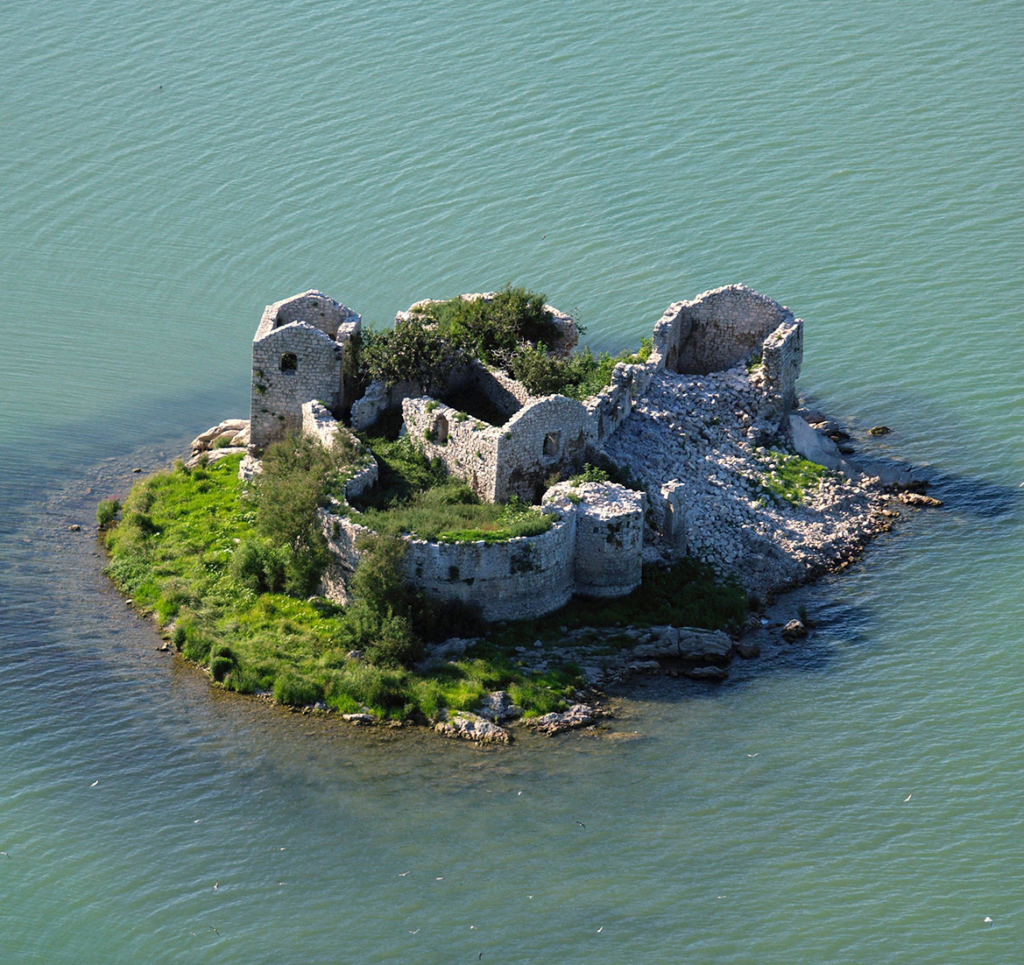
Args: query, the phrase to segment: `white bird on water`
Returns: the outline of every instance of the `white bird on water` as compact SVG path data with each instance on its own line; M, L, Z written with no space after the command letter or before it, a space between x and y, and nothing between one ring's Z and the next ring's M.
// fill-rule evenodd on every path
M994 925L994 922L992 918L988 916L987 916L983 919L983 923L988 923L986 924Z

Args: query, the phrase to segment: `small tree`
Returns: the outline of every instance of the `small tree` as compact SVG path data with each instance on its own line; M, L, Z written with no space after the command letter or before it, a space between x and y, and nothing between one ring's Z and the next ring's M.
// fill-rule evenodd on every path
M443 389L455 369L468 362L469 357L462 347L445 338L436 326L429 325L422 317L397 321L394 329L364 337L361 353L362 363L369 377L393 385L402 381L411 381L420 385L425 393L432 395Z
M263 457L263 471L254 481L254 496L256 503L256 529L274 546L287 548L289 555L286 571L285 588L295 596L306 596L314 590L328 559L328 551L316 510L326 502L328 493L338 474L337 457L311 438L293 434L268 447Z

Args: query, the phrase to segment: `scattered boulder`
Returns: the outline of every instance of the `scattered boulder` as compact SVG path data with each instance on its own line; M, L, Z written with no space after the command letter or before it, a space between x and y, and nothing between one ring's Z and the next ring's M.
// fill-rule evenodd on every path
M523 713L522 709L515 704L509 694L504 691L497 691L488 694L484 699L479 710L479 715L495 723L499 723L521 717Z
M682 658L688 660L727 660L731 657L734 647L732 639L725 633L721 631L711 631L692 628L678 628L678 655Z
M808 634L808 630L805 624L799 619L792 619L782 628L782 636L788 642L794 642L795 640L805 638Z
M943 505L942 501L936 498L914 492L907 491L899 493L897 497L901 503L908 505L922 507L938 507Z
M191 446L193 453L209 450L221 436L226 436L230 439L244 430L249 431L249 420L241 419L226 419L197 436L192 442Z
M480 642L480 638L464 638L452 637L437 645L429 648L429 661L447 660L461 655L469 648Z
M532 727L547 737L568 730L591 725L595 719L594 709L589 705L585 704L575 704L566 711L547 714L527 722Z
M873 436L880 436L888 434L892 432L891 428L885 425L874 425L869 430L869 434Z
M739 657L743 659L755 659L761 655L761 647L755 642L740 641L736 646L736 651Z
M788 419L793 442L793 448L804 458L834 471L840 468L841 459L838 447L834 441L811 428L809 424L798 416L791 414Z
M342 719L348 722L358 725L371 725L376 723L377 719L374 715L367 713L347 713L342 715Z
M468 740L484 743L497 743L508 744L512 740L509 731L478 715L462 711L449 714L445 713L445 718L437 721L434 726L435 731L445 737Z

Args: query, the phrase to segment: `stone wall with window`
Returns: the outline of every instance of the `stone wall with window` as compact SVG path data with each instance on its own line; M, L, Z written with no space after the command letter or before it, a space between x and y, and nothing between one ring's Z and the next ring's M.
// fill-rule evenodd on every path
M252 446L261 449L292 431L300 431L302 426L302 404L317 399L335 414L340 414L350 394L354 374L347 371L345 359L361 323L359 315L320 292L310 291L269 306L265 309L253 341L250 421Z

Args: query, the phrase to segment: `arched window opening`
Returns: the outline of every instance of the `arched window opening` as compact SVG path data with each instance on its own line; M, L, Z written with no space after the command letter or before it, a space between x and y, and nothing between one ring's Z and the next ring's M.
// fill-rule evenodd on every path
M285 373L296 373L298 362L296 354L292 353L285 353L281 355L280 364L280 370Z

